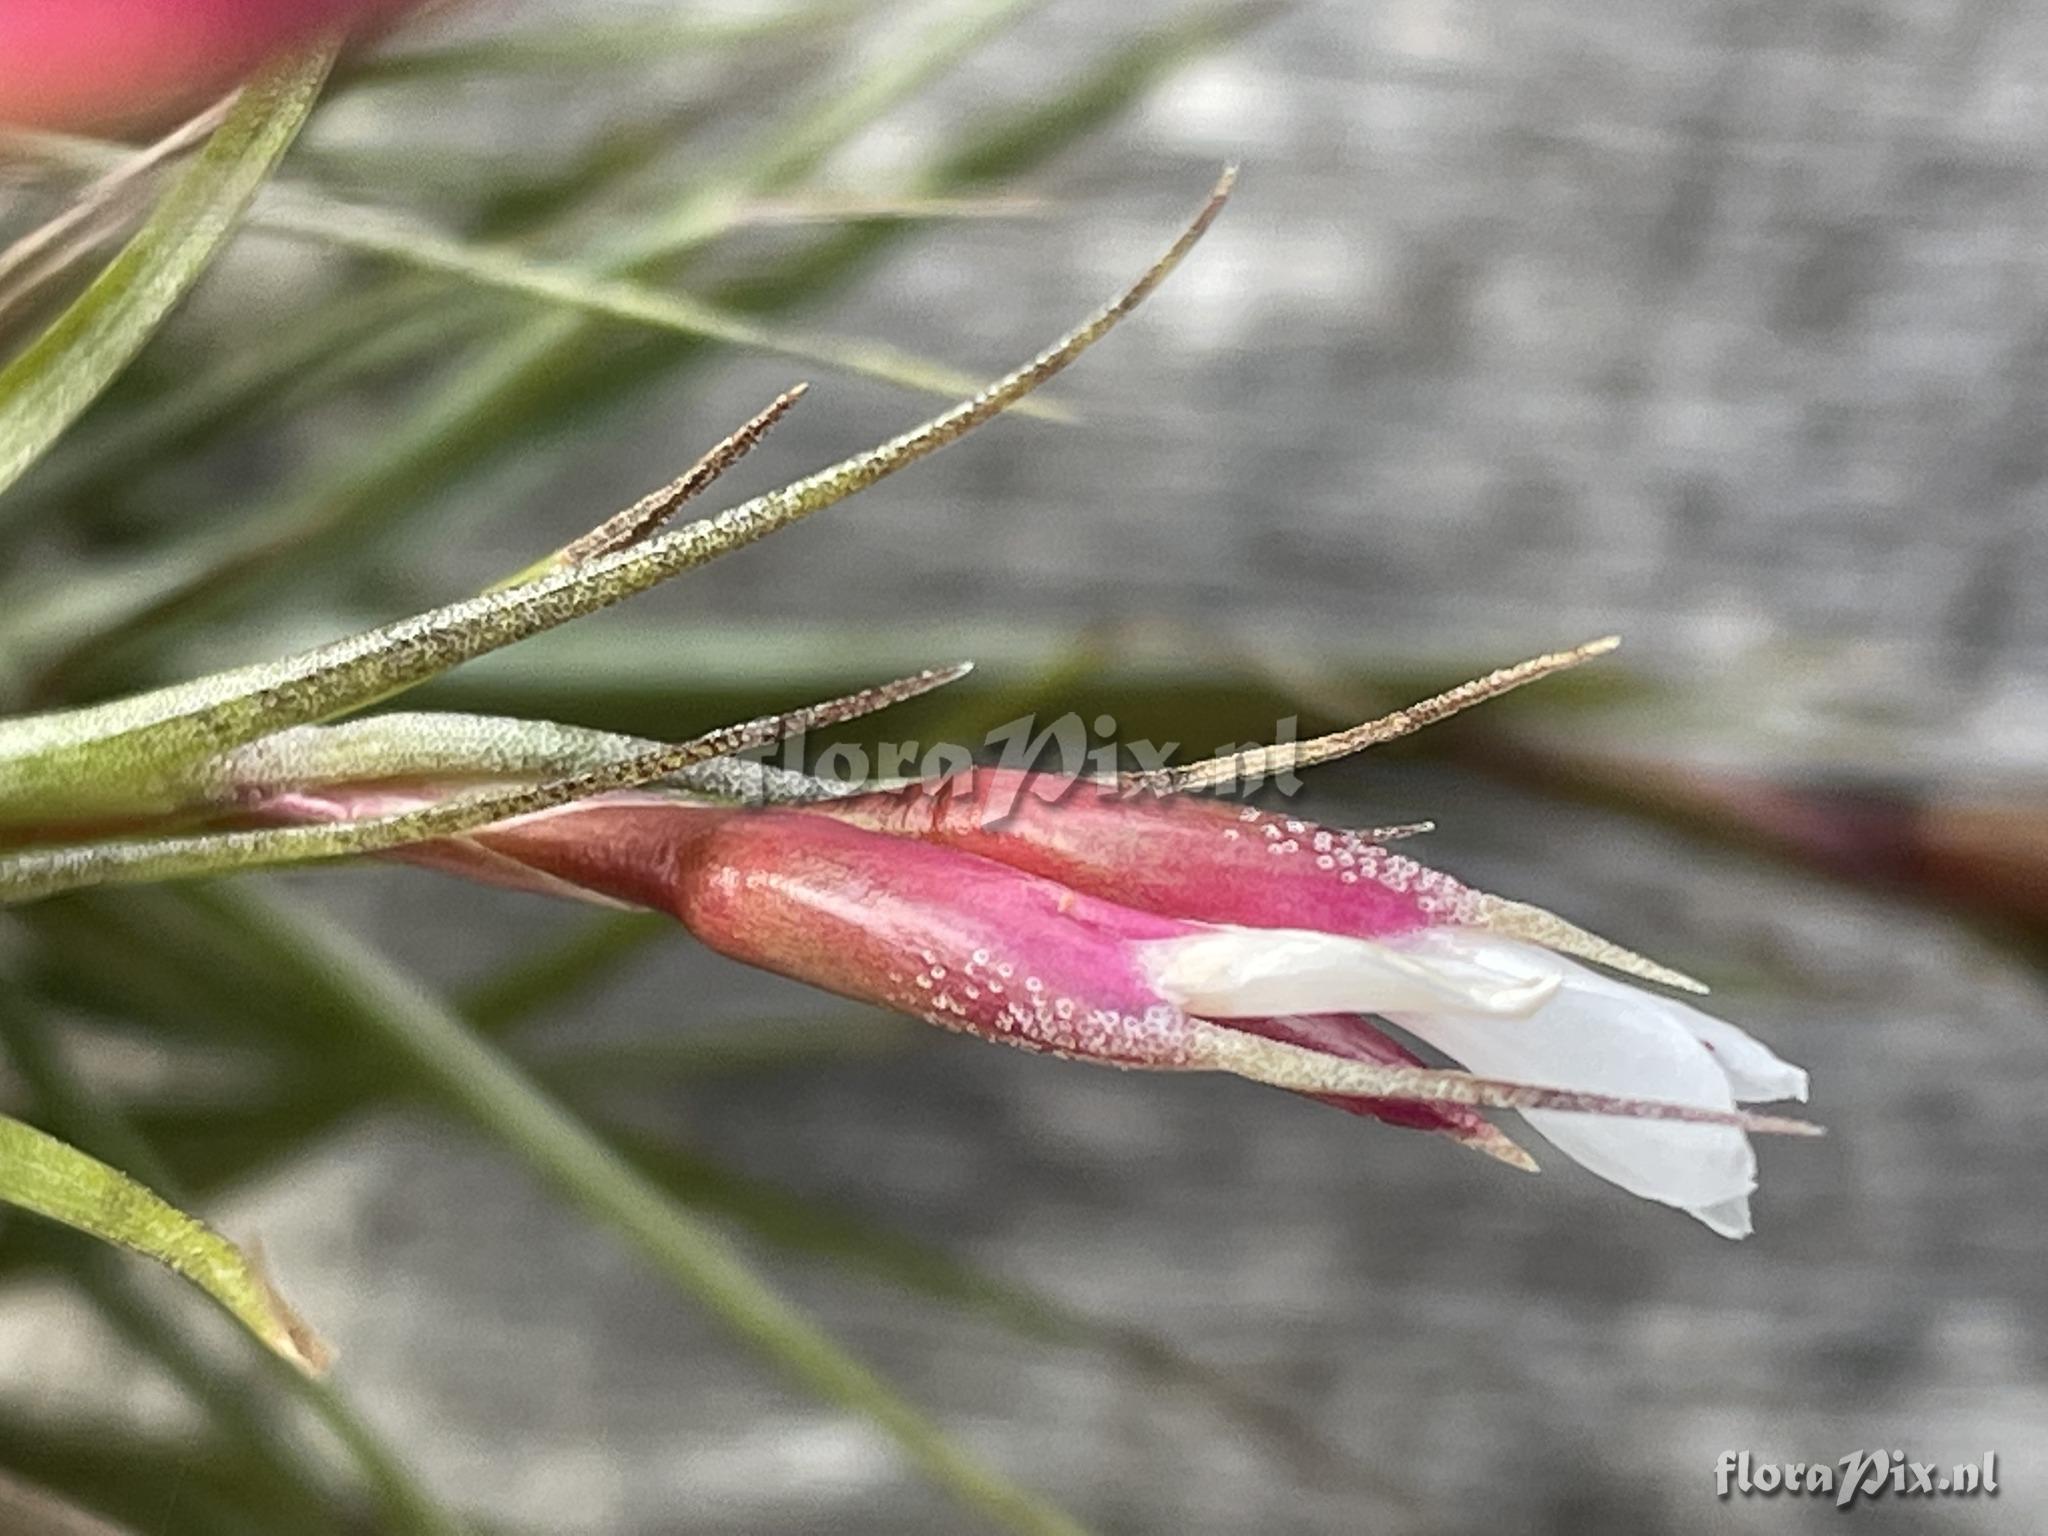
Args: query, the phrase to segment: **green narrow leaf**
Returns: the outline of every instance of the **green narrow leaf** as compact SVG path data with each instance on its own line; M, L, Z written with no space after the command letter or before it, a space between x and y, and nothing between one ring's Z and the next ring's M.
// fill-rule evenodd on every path
M994 419L1064 370L1155 292L1206 232L1228 198L1235 171L1226 170L1192 220L1137 280L1043 352L953 407L894 438L774 491L610 554L275 662L237 669L101 706L0 722L0 820L31 821L78 809L131 812L179 805L186 789L181 774L206 757L279 729L332 717L394 695L463 662L614 604L831 507Z
M545 1178L585 1212L632 1244L684 1293L693 1297L743 1340L822 1398L869 1419L887 1432L933 1483L1010 1530L1038 1536L1082 1536L1082 1529L1063 1513L979 1460L751 1271L735 1246L660 1190L475 1032L426 987L326 921L315 922L275 900L259 903L243 892L214 889L207 897L286 984L315 986L348 1011L355 1038L385 1054L408 1079L458 1112Z
M783 331L686 293L658 289L643 283L533 260L510 248L464 242L375 210L334 205L299 195L287 202L262 209L254 221L262 230L380 257L484 287L605 317L810 363L928 393L951 396L970 393L983 382L972 375L883 344L860 339ZM1019 414L1071 421L1071 413L1047 403L1023 402Z
M143 227L90 286L39 338L0 372L0 492L8 486L56 440L131 360L217 254L256 191L284 153L312 108L332 57L331 49L295 57L250 84L194 164L172 185Z
M536 431L561 431L567 421L593 414L696 355L680 336L649 336L627 349L581 345L585 331L571 315L537 319L399 424L369 460L353 452L346 464L230 538L198 537L172 553L202 562L172 597L136 602L109 632L64 652L44 674L110 691L150 667L169 637L201 610L233 609L290 580L316 548L326 560L345 560L380 524L421 508L435 492L486 468ZM1229 0L1189 8L1141 32L1080 74L1066 89L967 134L963 144L940 152L913 182L917 195L945 197L977 193L1044 163L1131 107L1165 76L1284 10L1276 0ZM742 308L782 308L851 278L902 236L906 226L874 223L839 232L772 268L767 276L721 290L719 302ZM815 152L832 147L818 125L858 126L858 115L831 101L780 136ZM796 177L806 166L801 157L771 156L766 146L740 161L765 175ZM885 96L865 81L853 90L874 111ZM972 30L954 33L947 46L963 47L979 39ZM777 190L765 181L747 194L751 199ZM917 80L898 71L895 84L905 89Z
M148 191L143 180L159 166L215 133L234 101L227 97L147 146L110 145L107 165L91 184L78 190L60 213L0 251L0 318L47 282L55 280L121 231L137 198ZM11 149L17 135L0 135L0 147Z
M1052 1345L1092 1350L1129 1368L1160 1389L1184 1392L1239 1429L1256 1435L1302 1473L1327 1483L1342 1483L1411 1514L1418 1512L1412 1495L1341 1447L1291 1408L1248 1389L1225 1372L1204 1365L1167 1339L1096 1317L894 1230L621 1123L595 1120L602 1134L648 1176L694 1208L725 1216L777 1248L830 1261L922 1296L979 1313L1020 1337Z
M229 355L210 357L175 389L159 391L89 418L12 496L0 497L0 535L10 535L57 515L88 517L144 475L178 461L228 425L261 422L308 403L372 370L454 342L483 315L503 305L476 305L477 315L443 302L425 316L428 281L395 279L375 289L315 308L292 325L255 338ZM18 645L34 638L40 628L11 613L1 623Z
M687 293L528 256L508 245L461 239L385 209L335 201L305 185L279 185L271 189L248 216L252 230L380 258L512 296L831 368L946 397L970 392L984 382L974 375L871 340L781 330ZM991 213L993 205L870 199L835 212L828 202L787 216L809 219L939 218ZM138 157L124 146L57 136L37 136L36 143L62 142L70 156L89 156L113 178ZM733 205L724 224L706 236L746 227L769 211L763 206ZM1050 402L1022 403L1019 414L1069 421L1072 414Z
M660 913L635 911L595 913L553 944L490 971L461 998L461 1013L485 1039L503 1035L515 1024L550 1005L567 999L616 970L619 962L673 932L672 922Z
M504 308L501 296L467 305L450 303L430 279L396 272L315 303L292 327L256 338L230 356L212 356L175 391L158 392L90 424L88 442L67 438L64 452L40 462L34 480L0 502L0 533L61 512L73 520L89 516L151 469L159 470L223 435L259 427L305 401L322 398L375 370L451 351ZM552 231L673 146L681 126L672 112L650 123L633 120L603 135L558 173L540 182L516 182L485 197L476 224L484 238L505 239ZM36 633L9 614L3 623L15 645ZM720 96L711 91L682 117L691 123ZM417 163L418 146L405 146L409 166Z
M218 1435L195 1437L178 1425L144 1432L118 1416L62 1424L11 1413L0 1417L0 1462L45 1487L61 1492L102 1517L128 1523L76 1532L58 1528L0 1524L12 1536L281 1536L340 1536L335 1525L306 1524L307 1514L319 1515L304 1502L250 1482L245 1456Z
M1292 1412L1190 1357L1164 1339L1102 1319L880 1227L658 1142L597 1115L598 1131L674 1197L695 1208L739 1222L762 1241L972 1309L1027 1339L1100 1351L1163 1386L1183 1391L1266 1441L1305 1474L1390 1496L1387 1481ZM47 941L51 917L89 912L109 917L146 907L147 919L106 940L195 975L214 994L216 1016L233 1021L238 1040L288 1028L280 1043L305 1069L230 1112L177 1105L140 1113L187 1181L204 1190L244 1180L405 1086L389 1061L339 1062L317 1040L352 1028L350 1017L323 1006L318 993L289 985L213 920L224 892L202 888L96 894L31 909L25 920ZM623 1082L657 1086L932 1045L932 1031L886 1014L851 1013L826 1019L694 1028L631 1041L554 1040L514 1051L520 1064L575 1108ZM616 913L585 920L558 943L464 991L460 1011L482 1038L493 1039L608 972L610 961L674 930L672 921L651 913ZM95 976L90 958L71 958L70 977ZM17 1243L14 1262L31 1262L40 1250ZM150 1009L148 999L126 999L115 1006Z
M245 1374L224 1368L218 1352L196 1346L159 1297L146 1289L116 1253L73 1232L51 1227L47 1248L112 1330L159 1365L215 1423L224 1452L239 1462L231 1479L239 1492L279 1506L273 1516L298 1536L348 1536L350 1529L322 1467ZM281 1373L304 1388L318 1390L322 1384L265 1352ZM405 1536L454 1536L454 1532L408 1532Z
M305 1372L323 1369L327 1353L315 1334L284 1304L248 1255L207 1226L173 1206L122 1172L19 1120L0 1115L0 1199L162 1263L209 1294L263 1343Z
M327 1503L321 1474L248 1383L222 1371L188 1344L181 1330L116 1267L106 1251L71 1242L78 1278L113 1324L156 1359L214 1417L229 1441L259 1461L286 1493L306 1491L318 1510ZM183 1201L185 1197L169 1164L106 1095L73 1068L41 1017L25 1005L0 1005L0 1035L42 1113L67 1135L117 1161L156 1188ZM392 1536L463 1536L464 1526L445 1511L334 1384L278 1364L278 1375L336 1433L387 1516ZM303 1515L291 1527L295 1532L315 1529Z
M57 1494L10 1476L0 1476L0 1529L26 1536L126 1536L123 1531Z
M74 676L127 662L160 633L200 608L241 602L302 567L313 551L341 556L379 527L425 505L432 495L538 431L562 431L564 421L587 411L589 401L609 400L652 376L647 358L621 369L598 361L619 351L586 315L563 311L540 316L472 359L367 453L360 447L284 504L223 538L203 532L169 554L174 560L196 559L204 567L171 594L138 603L114 632L56 659L56 674ZM1039 0L974 0L944 16L844 88L806 105L697 181L595 263L611 275L649 276L649 263L671 261L725 229L734 208L789 188L846 141ZM700 343L673 335L659 335L661 365Z
M961 0L885 55L873 70L769 132L738 157L728 173L710 175L686 191L671 208L625 237L607 257L624 269L667 258L696 248L727 225L733 209L764 193L784 190L817 167L828 155L978 47L1016 23L1045 0Z
M622 68L658 62L673 54L720 48L840 27L858 17L861 7L839 0L793 7L756 16L678 17L658 12L646 19L602 20L508 32L473 40L406 45L378 53L349 66L346 84L443 83L451 77L537 73L558 79L565 70Z

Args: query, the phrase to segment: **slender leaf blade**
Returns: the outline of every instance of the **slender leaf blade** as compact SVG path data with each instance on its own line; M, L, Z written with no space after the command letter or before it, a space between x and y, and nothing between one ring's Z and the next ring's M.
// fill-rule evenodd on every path
M283 1304L249 1255L220 1235L125 1174L27 1123L0 1115L0 1199L159 1262L205 1291L268 1347L309 1374L323 1368L327 1353L315 1334Z
M374 1047L409 1079L517 1156L587 1214L635 1247L676 1287L694 1298L744 1341L820 1397L879 1425L935 1485L1012 1531L1039 1536L1083 1536L1081 1526L959 1445L936 1423L751 1271L736 1246L672 1199L475 1031L431 990L330 923L314 921L277 901L260 902L218 889L209 898L287 983L314 985L351 1012L356 1038Z
M926 393L954 396L972 392L984 381L969 373L869 339L785 331L690 294L529 258L512 248L463 241L381 211L297 197L261 211L256 223L269 232L383 258L474 285L607 318L815 364ZM1071 421L1070 412L1038 402L1023 402L1019 413Z
M130 618L80 652L61 655L53 670L61 676L116 667L196 610L245 603L262 588L304 568L309 550L338 554L490 462L546 421L546 431L646 381L646 360L599 366L595 381L584 372L595 356L614 357L618 351L588 315L561 309L540 315L464 365L367 456L360 450L227 540L199 534L174 556L195 556L204 566L174 594L137 604ZM599 254L599 268L617 276L647 276L647 263L672 261L727 229L734 209L792 187L833 151L1040 0L970 0L852 82L803 107L687 185L673 203ZM703 343L673 334L650 333L663 366Z
M958 404L902 434L781 488L620 550L279 661L222 672L192 682L85 709L0 721L0 818L20 823L82 807L131 812L185 802L189 771L197 761L279 729L334 717L385 699L473 658L607 607L782 529L858 493L992 420L1067 368L1156 291L1205 234L1227 199L1236 173L1227 168L1199 210L1162 254L1129 286L1047 349Z
M135 356L216 257L256 192L291 143L312 108L332 58L332 50L313 50L281 63L249 85L193 165L172 185L143 227L90 286L43 334L0 372L0 491L14 482L73 423Z

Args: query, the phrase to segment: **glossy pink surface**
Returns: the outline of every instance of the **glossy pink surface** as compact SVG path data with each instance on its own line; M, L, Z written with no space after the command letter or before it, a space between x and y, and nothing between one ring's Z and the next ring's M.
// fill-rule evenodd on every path
M929 792L921 788L832 802L805 812L978 854L1133 907L1206 922L1309 929L1373 939L1467 918L1482 898L1450 877L1353 833L1200 796L1125 797L1091 784L986 768Z
M707 947L762 969L984 1038L1116 1065L1172 1068L1186 1065L1187 1016L1150 983L1139 945L1199 933L1215 914L1285 913L1250 926L1395 931L1427 920L1414 890L1366 889L1306 872L1287 854L1242 853L1269 844L1261 829L1285 821L1244 821L1236 808L1196 802L1112 801L1082 789L1056 805L1036 800L998 832L978 824L989 803L909 792L803 809L709 809L631 793L588 801L450 840L414 846L398 856L468 878L544 892L585 892L672 913ZM1420 1065L1415 1052L1359 1015L1231 1019L1230 1027L1356 1061ZM1317 1095L1324 1102L1404 1128L1433 1130L1474 1145L1497 1148L1500 1135L1477 1111L1456 1105ZM265 815L294 822L386 813L422 803L419 790L338 789L274 798ZM1163 878L1153 863L1163 846L1181 857L1177 878ZM1128 888L1160 908L1177 902L1189 912L1159 911L1113 898Z
M701 941L733 958L948 1027L1014 1043L1114 1063L1168 1067L1182 1065L1187 1019L1153 990L1140 967L1138 942L1191 934L1193 926L1071 891L1056 883L940 846L881 836L828 819L785 810L701 810L650 803L586 806L489 831L478 839L486 848L557 877L675 914Z
M200 105L208 95L226 89L269 56L325 32L385 18L404 8L404 0L5 0L0 5L0 121L67 127L138 121Z

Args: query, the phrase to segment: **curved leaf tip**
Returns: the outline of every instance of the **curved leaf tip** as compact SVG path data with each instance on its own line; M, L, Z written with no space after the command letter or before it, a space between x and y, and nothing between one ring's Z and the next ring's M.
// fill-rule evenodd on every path
M282 1297L255 1252L247 1252L118 1169L22 1121L0 1115L0 1200L157 1261L203 1290L269 1348L310 1376L320 1374L331 1360L331 1350Z

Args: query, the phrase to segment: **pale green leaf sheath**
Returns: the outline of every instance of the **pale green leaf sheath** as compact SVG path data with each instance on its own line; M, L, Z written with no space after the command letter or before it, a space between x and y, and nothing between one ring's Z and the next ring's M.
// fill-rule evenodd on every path
M0 1199L161 1262L209 1294L266 1345L302 1369L315 1373L324 1367L328 1353L315 1335L280 1299L248 1255L207 1226L174 1207L125 1174L21 1121L0 1115Z
M333 56L330 48L295 57L249 84L199 157L162 198L146 224L76 302L0 373L0 492L13 483L123 370L215 257L256 192L290 144L310 111Z
M550 721L446 712L391 712L331 726L298 727L261 738L213 759L204 767L201 788L208 799L223 806L278 792L406 779L453 787L477 782L556 779L639 758L662 749L658 741ZM691 764L650 782L713 800L784 804L813 803L867 790L902 788L903 780L848 784L730 754Z
M1206 230L1224 203L1233 177L1227 172L1193 221L1137 282L1043 354L948 411L881 445L766 495L626 548L283 660L236 670L101 706L0 723L0 821L20 825L74 814L172 809L190 798L193 765L261 735L337 716L403 691L457 664L606 607L831 506L989 421L1066 367L1155 290Z
M966 675L969 663L917 674L824 703L723 728L681 744L660 744L626 757L601 760L568 776L437 800L425 806L343 822L60 846L0 857L0 900L18 902L99 884L215 874L389 850L410 843L457 836L483 826L658 779L774 741L786 733L824 728L920 695Z

